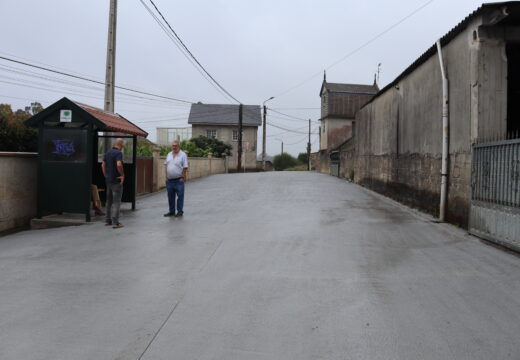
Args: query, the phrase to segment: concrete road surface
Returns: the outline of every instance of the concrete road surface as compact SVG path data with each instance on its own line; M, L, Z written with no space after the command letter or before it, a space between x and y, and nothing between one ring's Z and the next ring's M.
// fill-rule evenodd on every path
M288 172L213 176L188 183L184 219L163 218L167 209L165 192L139 199L137 211L121 217L126 228L114 230L99 223L77 227L22 232L0 238L0 359L80 359L279 360L356 359L384 360L453 359L520 359L520 257L488 245L452 226L439 224L353 184L329 176L303 172Z

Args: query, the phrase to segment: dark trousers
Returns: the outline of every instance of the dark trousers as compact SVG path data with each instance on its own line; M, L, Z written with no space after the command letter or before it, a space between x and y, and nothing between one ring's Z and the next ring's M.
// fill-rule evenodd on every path
M169 209L169 213L174 214L176 211L181 213L183 212L184 194L184 182L179 180L167 180L166 185L168 195Z
M106 185L106 218L107 222L111 220L113 224L119 224L119 218L121 201L123 189L123 184L120 183L114 184L107 182Z

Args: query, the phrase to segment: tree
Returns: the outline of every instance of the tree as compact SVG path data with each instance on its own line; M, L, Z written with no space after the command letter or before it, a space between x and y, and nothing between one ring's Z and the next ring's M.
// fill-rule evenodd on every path
M298 164L298 160L289 154L284 152L284 153L275 156L273 160L273 163L274 169L278 171L286 169L292 167L296 166Z
M299 162L303 164L307 164L308 162L308 154L305 152L301 152L303 153L299 153L297 158Z
M43 109L41 103L37 102L32 102L30 106L26 106L24 111L29 114L32 115L34 115L42 111Z
M11 106L7 104L0 104L0 151L27 152L32 152L37 151L38 138L38 134L36 130L26 126L23 122L33 115L33 111L37 112L41 111L41 104L37 103L34 103L34 109L22 110L20 109L13 113Z

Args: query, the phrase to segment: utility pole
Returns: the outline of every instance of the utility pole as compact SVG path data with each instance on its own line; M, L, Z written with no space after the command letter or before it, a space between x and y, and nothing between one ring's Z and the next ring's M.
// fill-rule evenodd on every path
M267 108L265 104L268 101L274 99L274 97L270 97L270 98L263 102L263 135L262 140L263 144L262 155L262 168L264 172L266 169L265 165L266 149L266 116Z
M117 11L117 0L110 0L109 21L108 33L107 52L106 70L105 89L105 95L104 110L113 113L114 111L114 96L115 74L115 65L116 43L116 33Z
M239 119L238 140L238 144L237 173L242 171L242 134L243 110L243 106L241 103L239 106Z
M307 170L310 171L310 163L311 145L311 119L309 119L309 129L308 136L307 153L308 159Z

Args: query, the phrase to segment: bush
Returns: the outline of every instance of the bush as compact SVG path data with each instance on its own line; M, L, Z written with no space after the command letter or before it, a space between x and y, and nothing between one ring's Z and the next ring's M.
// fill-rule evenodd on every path
M232 146L214 138L210 138L202 136L188 140L183 140L180 145L182 150L188 153L188 156L193 157L207 157L210 152L215 157L221 157L224 155L231 155ZM161 150L160 155L165 157L171 150L171 146L160 146Z
M298 160L291 155L287 153L283 153L274 157L273 162L274 169L278 171L293 167L299 164Z
M149 157L153 156L152 145L149 141L142 139L138 138L137 141L137 148L136 152L138 157Z
M303 153L299 153L297 158L299 162L301 162L303 164L308 164L308 154L305 152L301 152Z

